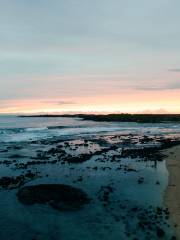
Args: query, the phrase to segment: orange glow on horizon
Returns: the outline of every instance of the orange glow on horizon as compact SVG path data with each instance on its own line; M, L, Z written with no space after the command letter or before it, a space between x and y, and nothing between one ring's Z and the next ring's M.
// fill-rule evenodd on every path
M180 113L180 90L166 91L123 91L119 94L109 95L105 95L93 97L80 97L64 99L63 100L55 98L56 99L29 99L15 100L1 101L0 113L38 113L42 112L47 113L60 112L128 112L130 113L154 111L160 113L168 112L169 113Z

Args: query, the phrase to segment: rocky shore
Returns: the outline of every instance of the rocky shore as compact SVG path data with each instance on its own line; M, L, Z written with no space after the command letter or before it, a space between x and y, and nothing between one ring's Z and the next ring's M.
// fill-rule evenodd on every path
M80 118L84 120L90 120L100 122L128 122L147 123L153 123L172 122L176 122L180 123L180 114L129 114L123 113L119 114L74 114L68 115L70 114L58 115L53 114L33 115L23 115L18 117L42 117L49 118L63 117Z
M131 134L119 135L98 135L61 140L55 139L33 141L26 143L5 143L0 146L1 167L12 174L0 177L0 185L1 191L13 191L19 203L26 207L28 204L28 209L41 205L45 207L52 208L60 212L75 212L88 211L93 212L94 225L99 226L99 229L107 225L106 218L108 219L108 234L115 239L122 235L122 239L176 239L171 229L170 217L171 205L166 207L156 200L158 191L163 190L163 180L156 172L161 170L160 165L162 165L166 154L165 149L178 148L177 146L180 142L180 139L156 135L152 136ZM137 195L142 192L146 193L142 199ZM118 226L122 227L120 232ZM113 230L116 225L117 230Z

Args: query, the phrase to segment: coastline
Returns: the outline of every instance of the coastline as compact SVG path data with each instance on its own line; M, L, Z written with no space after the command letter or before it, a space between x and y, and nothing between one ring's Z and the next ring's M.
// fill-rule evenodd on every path
M25 118L51 118L63 117L68 118L80 118L83 120L93 121L98 122L125 122L144 123L168 123L173 122L180 123L180 114L136 114L122 113L116 114L118 113L112 114L85 114L80 113L82 114L45 114L25 115L18 115L18 117Z
M169 173L168 185L167 186L164 199L165 200L165 204L168 208L170 212L171 221L174 228L177 239L180 239L180 145L179 145L164 151L163 151L167 157L166 158L166 163L167 169Z
M170 215L163 203L168 179L168 172L166 166L165 158L168 150L170 155L173 146L180 144L180 132L179 125L170 124L166 131L166 125L156 124L152 126L152 124L141 125L128 123L120 125L117 129L112 123L82 123L81 119L54 119L11 119L7 118L1 122L4 128L1 132L0 159L2 177L0 179L1 209L0 207L1 221L4 231L0 231L0 239L9 239L12 235L14 240L21 240L25 234L27 239L46 238L69 239L73 236L75 240L85 238L97 240L101 238L105 240L114 239L158 239L175 240L175 232L170 222ZM78 196L82 193L82 200L77 203L59 199L55 193L61 191L61 186L69 192L72 188ZM33 191L36 191L37 199L33 199ZM39 191L43 191L44 197L39 196ZM33 203L37 206L25 206L29 203ZM71 235L69 235L69 226L71 226ZM57 213L53 211L60 211L60 215Z

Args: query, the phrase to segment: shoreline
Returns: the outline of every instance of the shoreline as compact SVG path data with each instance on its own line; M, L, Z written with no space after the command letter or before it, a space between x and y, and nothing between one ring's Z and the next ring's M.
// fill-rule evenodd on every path
M179 238L180 240L180 145L178 145L162 152L168 157L165 158L166 162L166 166L169 174L168 180L168 184L166 189L164 198L165 204L168 208L170 212L170 218L172 225L172 227L174 227L175 234L178 240Z
M128 113L110 114L84 114L80 113L82 114L42 114L24 115L20 115L16 117L27 118L27 117L34 118L41 117L52 118L63 117L76 118L80 118L83 120L93 121L98 122L125 122L144 123L166 123L173 122L180 123L180 114L132 114Z

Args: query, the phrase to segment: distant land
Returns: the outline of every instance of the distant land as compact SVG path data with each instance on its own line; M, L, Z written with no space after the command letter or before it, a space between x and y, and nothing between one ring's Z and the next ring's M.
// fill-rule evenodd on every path
M147 123L153 123L172 122L179 122L180 124L180 114L125 114L121 113L123 114L100 114L102 115L94 114L52 114L32 115L21 115L17 117L67 117L80 118L83 120L90 120L100 122L128 122Z

